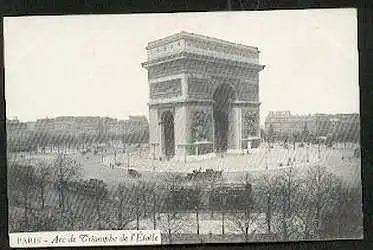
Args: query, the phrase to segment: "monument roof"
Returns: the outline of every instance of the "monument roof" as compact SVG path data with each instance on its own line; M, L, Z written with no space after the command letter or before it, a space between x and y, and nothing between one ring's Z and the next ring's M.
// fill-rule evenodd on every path
M204 41L222 45L225 45L234 47L253 51L258 52L258 48L253 46L243 45L244 44L235 43L220 39L207 36L199 34L182 31L182 32L177 33L148 43L146 49L151 49L160 46L182 39L186 39Z

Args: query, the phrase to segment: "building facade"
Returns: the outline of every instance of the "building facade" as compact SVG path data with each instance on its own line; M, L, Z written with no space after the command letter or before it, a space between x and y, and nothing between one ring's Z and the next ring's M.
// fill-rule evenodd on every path
M294 115L289 111L270 111L265 120L265 131L267 132L271 129L276 134L284 136L291 136L302 133L306 129L311 134L317 136L330 136L337 133L344 134L358 134L360 130L360 118L359 114L324 114Z
M148 72L148 81L150 90L149 103L149 122L150 142L153 146L155 155L170 157L177 155L182 156L195 152L194 148L198 145L207 148L205 152L220 151L239 151L248 145L248 141L259 141L259 72L265 67L259 64L259 52L257 48L233 43L213 38L186 32L181 32L149 43L146 47L148 58L142 65Z
M271 111L266 118L265 123L265 131L269 131L270 127L272 127L274 133L291 136L295 133L301 133L306 127L309 132L315 134L317 129L316 120L314 116L308 115L294 115L289 111Z
M46 118L37 120L35 124L35 131L41 133L63 134L68 135L68 134L72 135L81 134L83 133L89 135L95 135L99 133L100 125L100 117L84 117L64 116L53 118Z
M74 135L85 134L89 136L100 136L115 135L119 136L121 135L133 133L137 131L141 131L148 130L148 122L146 116L136 116L130 117L126 120L120 120L112 118L107 117L71 116L63 116L61 117L40 119L35 122L32 130L41 133L63 134L68 135L66 134Z
M6 119L6 130L8 138L12 138L24 136L29 133L29 127L28 129L27 123L22 122L17 119L19 118L9 118L11 119Z

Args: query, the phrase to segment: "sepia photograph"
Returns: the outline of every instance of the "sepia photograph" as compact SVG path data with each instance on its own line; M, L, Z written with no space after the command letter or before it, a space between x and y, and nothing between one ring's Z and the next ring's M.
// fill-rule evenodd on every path
M361 174L360 121L357 32L357 11L353 9L297 10L105 15L29 16L4 18L4 44L9 226L10 243L18 247L55 246L85 246L133 244L145 245L154 244L237 243L356 239L363 239L363 220ZM36 237L35 233L47 233L48 238Z

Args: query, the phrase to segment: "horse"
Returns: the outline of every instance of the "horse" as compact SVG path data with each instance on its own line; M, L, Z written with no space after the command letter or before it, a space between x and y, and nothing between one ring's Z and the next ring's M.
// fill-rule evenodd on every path
M141 174L137 171L134 169L128 169L128 174L132 177L141 177Z

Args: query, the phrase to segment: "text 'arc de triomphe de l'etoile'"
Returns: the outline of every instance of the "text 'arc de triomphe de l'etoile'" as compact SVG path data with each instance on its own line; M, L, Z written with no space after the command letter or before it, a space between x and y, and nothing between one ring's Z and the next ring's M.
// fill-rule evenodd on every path
M259 53L258 48L229 42L193 33L181 32L149 43L146 48L148 59L142 65L148 72L148 81L150 90L149 113L150 144L152 145L155 155L168 158L193 154L203 154L213 152L240 152L250 147L255 147L260 142L259 115L259 72L265 67L259 64Z

